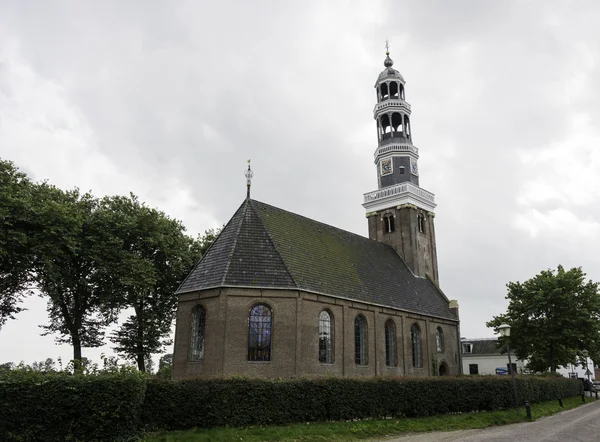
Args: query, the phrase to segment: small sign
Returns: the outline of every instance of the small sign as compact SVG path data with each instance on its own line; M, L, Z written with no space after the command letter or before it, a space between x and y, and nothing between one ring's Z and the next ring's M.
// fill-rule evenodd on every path
M569 378L573 378L576 379L577 377L577 373L575 372L569 372Z
M509 369L500 367L495 369L496 375L506 375L508 374L508 370Z

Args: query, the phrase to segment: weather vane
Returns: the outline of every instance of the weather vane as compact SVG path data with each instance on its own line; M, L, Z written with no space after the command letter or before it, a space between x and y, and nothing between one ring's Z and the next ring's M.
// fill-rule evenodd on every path
M245 170L245 175L247 182L247 199L250 199L250 193L251 181L254 174L252 170L251 169L251 161L250 159L246 162L248 162L248 167L246 171Z

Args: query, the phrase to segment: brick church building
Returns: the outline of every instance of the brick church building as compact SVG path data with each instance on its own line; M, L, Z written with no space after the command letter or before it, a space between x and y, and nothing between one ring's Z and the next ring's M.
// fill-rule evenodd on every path
M375 85L377 100L374 110L378 141L374 156L379 189L364 195L369 239L250 198L250 165L248 169L248 195L204 256L177 291L178 305L174 353L174 377L243 375L253 377L281 378L314 375L354 376L452 375L461 373L458 303L448 300L439 287L434 223L435 195L419 187L418 150L412 142L410 105L405 101L405 80L396 69L387 51L383 69Z

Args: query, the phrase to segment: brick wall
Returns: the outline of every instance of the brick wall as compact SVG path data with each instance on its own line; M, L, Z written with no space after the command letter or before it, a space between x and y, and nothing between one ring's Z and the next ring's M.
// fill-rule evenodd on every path
M426 376L431 374L433 357L437 360L438 366L445 361L450 375L459 374L458 351L458 323L336 298L291 290L242 289L224 288L181 295L178 307L174 353L174 377L200 376L204 377L242 375L251 377L284 378L309 375L364 376L395 376L399 375ZM272 337L271 362L253 362L247 360L248 332L248 318L251 307L259 303L267 304L272 310ZM205 352L203 361L193 362L189 360L189 348L192 328L191 319L193 311L200 304L206 309ZM318 361L318 337L319 313L325 308L331 313L334 330L334 360L330 365ZM368 362L366 366L355 365L354 320L359 313L367 319ZM396 328L397 367L386 367L384 326L388 319L393 320ZM412 362L412 347L410 330L413 324L418 324L421 331L421 340L423 363L422 368L414 368ZM439 327L444 331L444 352L436 352L435 330Z

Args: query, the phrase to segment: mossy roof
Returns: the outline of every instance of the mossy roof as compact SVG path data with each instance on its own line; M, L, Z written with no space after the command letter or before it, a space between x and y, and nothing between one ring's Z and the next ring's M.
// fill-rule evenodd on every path
M255 200L247 199L239 208L202 259L178 289L177 294L217 287L233 287L282 288L297 289L428 315L452 319L457 319L448 307L448 300L430 280L414 276L392 247L343 230Z

